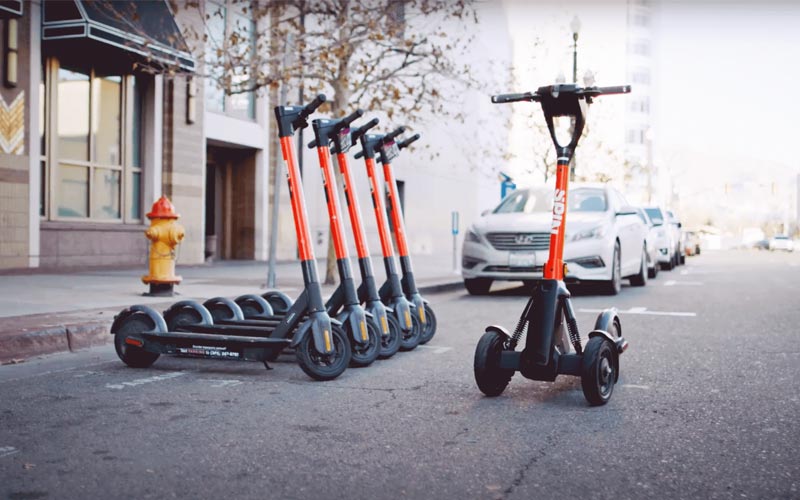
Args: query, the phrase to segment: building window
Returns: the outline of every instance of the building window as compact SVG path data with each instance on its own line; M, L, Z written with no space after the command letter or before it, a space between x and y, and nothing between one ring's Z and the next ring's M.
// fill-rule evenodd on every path
M627 133L627 142L630 144L644 144L645 140L645 131L641 129L630 129Z
M632 53L636 55L649 56L650 52L650 43L646 40L639 40L632 43L631 48Z
M205 80L206 106L208 110L222 112L240 118L255 120L255 91L249 90L255 74L251 64L242 64L242 61L252 61L257 49L257 32L252 10L246 2L234 0L207 0L205 4L207 39L205 54L206 72L208 76ZM225 86L233 93L225 95Z
M650 84L650 72L646 69L640 69L633 72L632 79L634 83L641 84Z
M41 216L53 220L81 220L123 222L137 222L141 220L141 125L142 87L134 75L104 74L92 68L63 66L55 59L49 59L46 64L42 97L42 197Z
M649 98L643 96L643 98L631 100L630 106L630 110L634 112L649 113L650 109L649 102Z

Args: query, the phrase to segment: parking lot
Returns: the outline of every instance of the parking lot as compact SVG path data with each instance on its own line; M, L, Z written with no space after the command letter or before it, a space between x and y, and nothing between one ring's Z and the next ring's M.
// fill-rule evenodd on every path
M0 368L0 498L217 498L221 497L322 498L798 498L800 427L797 418L800 407L800 351L798 347L800 254L736 251L706 252L641 287L624 286L620 295L611 297L577 291L574 302L582 332L588 332L599 309L614 305L620 310L623 333L632 346L622 357L620 381L608 406L588 407L577 378L561 377L554 383L533 382L516 375L502 397L486 398L476 388L472 373L473 350L486 325L496 323L512 328L526 301L526 289L510 286L477 298L462 290L429 296L439 317L439 332L430 344L364 369L349 369L334 382L311 382L288 355L267 372L261 364L203 361L162 357L150 369L127 369L109 346Z

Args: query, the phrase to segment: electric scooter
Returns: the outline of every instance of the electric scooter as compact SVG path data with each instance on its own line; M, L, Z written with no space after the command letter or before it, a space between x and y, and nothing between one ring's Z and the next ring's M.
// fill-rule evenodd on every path
M372 267L371 259L364 228L357 194L353 188L354 184L348 163L346 153L367 131L379 123L379 119L375 118L369 122L355 129L347 129L337 125L335 120L320 126L320 130L333 130L331 134L326 133L331 139L330 152L336 155L336 160L342 177L344 194L357 251L359 267L362 281L357 290L358 301L365 305L366 311L371 314L375 324L381 333L380 358L385 359L395 355L400 348L402 333L398 320L390 313L394 312L382 303L379 296ZM310 148L317 146L316 139L309 144Z
M437 319L428 301L423 298L417 289L408 248L403 214L399 199L397 186L392 167L390 162L398 155L400 150L404 149L420 138L419 133L399 143L393 140L401 133L405 132L405 127L399 127L396 131L388 135L379 143L378 150L383 169L384 179L389 200L389 211L395 236L402 274L402 287L406 296L415 306L422 328L420 339L420 344L424 344L430 341L436 333Z
M476 348L474 360L474 374L479 389L487 396L498 396L503 392L516 370L531 380L554 381L559 374L566 374L580 377L584 396L592 406L607 404L619 376L619 357L629 346L622 336L621 324L615 308L607 309L598 316L585 348L582 343L569 293L563 280L567 268L563 260L565 227L567 212L569 164L582 133L588 106L594 98L602 95L630 93L630 86L581 88L573 84L543 86L533 92L492 96L492 103L537 102L541 104L546 122L557 153L557 168L548 260L545 265L543 279L537 283L512 335L502 327L494 325L487 327ZM524 350L515 350L523 334L526 338Z
M414 304L409 301L404 293L401 281L398 275L386 212L383 200L382 192L375 168L375 157L378 147L384 140L391 141L404 131L400 130L387 135L377 134L363 134L360 138L362 149L356 153L355 158L364 158L368 178L370 182L370 187L372 202L376 219L386 275L386 280L378 291L381 301L392 309L403 333L400 349L404 351L412 350L419 345L423 330L417 314L411 314L411 309L415 308Z
M304 282L304 290L290 308L287 314L275 324L267 324L263 321L244 319L241 308L234 302L227 299L213 299L207 303L216 311L233 311L235 318L232 324L216 324L209 309L194 301L183 301L173 305L161 315L150 307L138 305L127 308L115 317L111 330L115 337L115 348L118 355L128 366L139 368L150 366L163 354L213 359L261 361L269 369L268 361L275 358L286 347L293 347L300 366L310 377L319 380L332 380L345 371L351 359L351 347L341 323L330 318L324 307L312 248L304 197L291 139L295 131L308 126L308 118L326 99L321 93L307 106L277 106L275 110L282 152L287 168L287 175ZM248 308L253 300L258 303L257 296L251 296L251 301L246 303Z

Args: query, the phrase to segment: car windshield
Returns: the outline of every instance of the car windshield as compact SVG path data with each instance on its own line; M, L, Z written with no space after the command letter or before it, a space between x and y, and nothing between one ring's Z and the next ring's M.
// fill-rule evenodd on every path
M655 225L656 224L663 224L663 216L660 209L656 208L646 208L645 210Z
M493 213L524 213L528 214L537 213L548 213L552 211L553 205L553 192L549 190L520 190L513 193L503 200ZM601 212L606 211L607 207L605 192L600 188L576 188L568 194L568 211L579 212Z

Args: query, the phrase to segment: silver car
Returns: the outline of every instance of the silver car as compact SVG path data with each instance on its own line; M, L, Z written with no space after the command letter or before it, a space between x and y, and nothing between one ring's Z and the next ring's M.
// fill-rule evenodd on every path
M645 285L648 279L646 237L647 229L635 211L619 192L607 185L577 184L569 190L564 257L568 270L564 281L599 283L607 293L616 294L621 290L621 279L630 278L633 285ZM548 187L515 190L492 211L486 214L466 231L462 253L462 275L467 290L472 294L486 294L494 280L533 281L542 278L543 267L548 257L553 203L553 190Z

